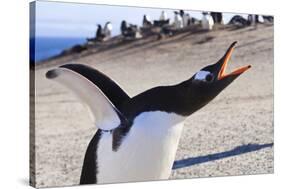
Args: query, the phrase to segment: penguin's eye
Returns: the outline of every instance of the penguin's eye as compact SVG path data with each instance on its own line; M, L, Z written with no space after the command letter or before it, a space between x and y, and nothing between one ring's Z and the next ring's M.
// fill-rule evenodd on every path
M194 80L198 81L209 82L213 81L213 77L214 78L212 73L208 71L202 70L198 72L197 72L194 78Z
M208 82L212 82L214 78L213 74L209 73L211 74L206 75L205 80Z

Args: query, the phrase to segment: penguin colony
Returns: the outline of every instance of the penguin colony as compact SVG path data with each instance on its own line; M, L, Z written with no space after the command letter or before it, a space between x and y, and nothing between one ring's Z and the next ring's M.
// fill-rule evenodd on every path
M235 46L236 42L233 42L230 46L222 58L216 63L205 67L194 74L191 78L174 85L166 86L160 86L149 89L131 98L116 82L101 72L88 66L80 64L67 64L51 70L46 73L46 77L63 85L70 89L80 98L83 103L87 104L95 118L95 125L97 130L89 144L86 152L80 179L80 184L107 183L168 179L170 175L185 119L211 101L240 75L250 68L250 65L239 68L229 74L225 72L228 63ZM131 26L126 25L127 28Z
M183 10L178 11L174 11L174 19L172 20L168 18L167 11L161 11L160 16L158 20L151 20L148 14L143 15L142 26L140 27L136 25L123 20L120 25L120 30L122 35L124 39L137 39L142 37L148 34L152 34L155 27L160 27L160 35L170 36L180 30L187 28L191 26L198 25L204 30L208 31L213 30L215 24L221 25L225 24L222 12L202 12L202 19L200 20L190 16L189 14ZM249 14L247 19L239 15L236 15L232 17L228 24L231 25L242 26L242 27L254 25L255 26L259 23L273 23L273 16L262 16ZM89 38L88 41L96 41L100 42L105 41L111 38L113 26L110 22L106 22L103 28L100 24L97 25L96 36L95 38Z

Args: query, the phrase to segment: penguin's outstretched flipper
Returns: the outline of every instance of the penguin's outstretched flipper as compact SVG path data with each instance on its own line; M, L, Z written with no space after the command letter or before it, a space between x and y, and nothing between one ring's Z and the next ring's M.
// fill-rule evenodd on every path
M123 117L121 113L118 108L124 102L131 99L116 83L106 76L100 72L94 69L84 65L78 64L67 64L51 70L46 73L46 77L55 81L62 84L73 91L84 103L88 105L95 119L95 123L98 128L102 130L111 130L119 126L121 122Z

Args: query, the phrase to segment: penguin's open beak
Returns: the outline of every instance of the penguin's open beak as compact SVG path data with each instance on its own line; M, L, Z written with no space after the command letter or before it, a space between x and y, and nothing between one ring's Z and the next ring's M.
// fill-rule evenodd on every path
M234 49L234 47L237 42L236 41L232 43L225 54L219 62L217 63L218 67L217 80L224 80L222 79L230 77L232 76L236 78L238 76L250 68L251 68L251 65L244 66L233 71L233 72L226 74L225 71L230 58Z

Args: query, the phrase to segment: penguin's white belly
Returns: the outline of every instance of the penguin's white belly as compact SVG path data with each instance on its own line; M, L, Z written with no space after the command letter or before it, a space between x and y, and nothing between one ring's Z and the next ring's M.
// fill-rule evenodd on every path
M129 133L123 138L120 146L117 151L112 151L112 134L108 132L103 132L98 144L97 153L97 183L114 183L119 182L142 181L152 180L167 179L170 175L182 129L183 125L184 117L171 113L157 111L155 112L145 112L136 117Z

